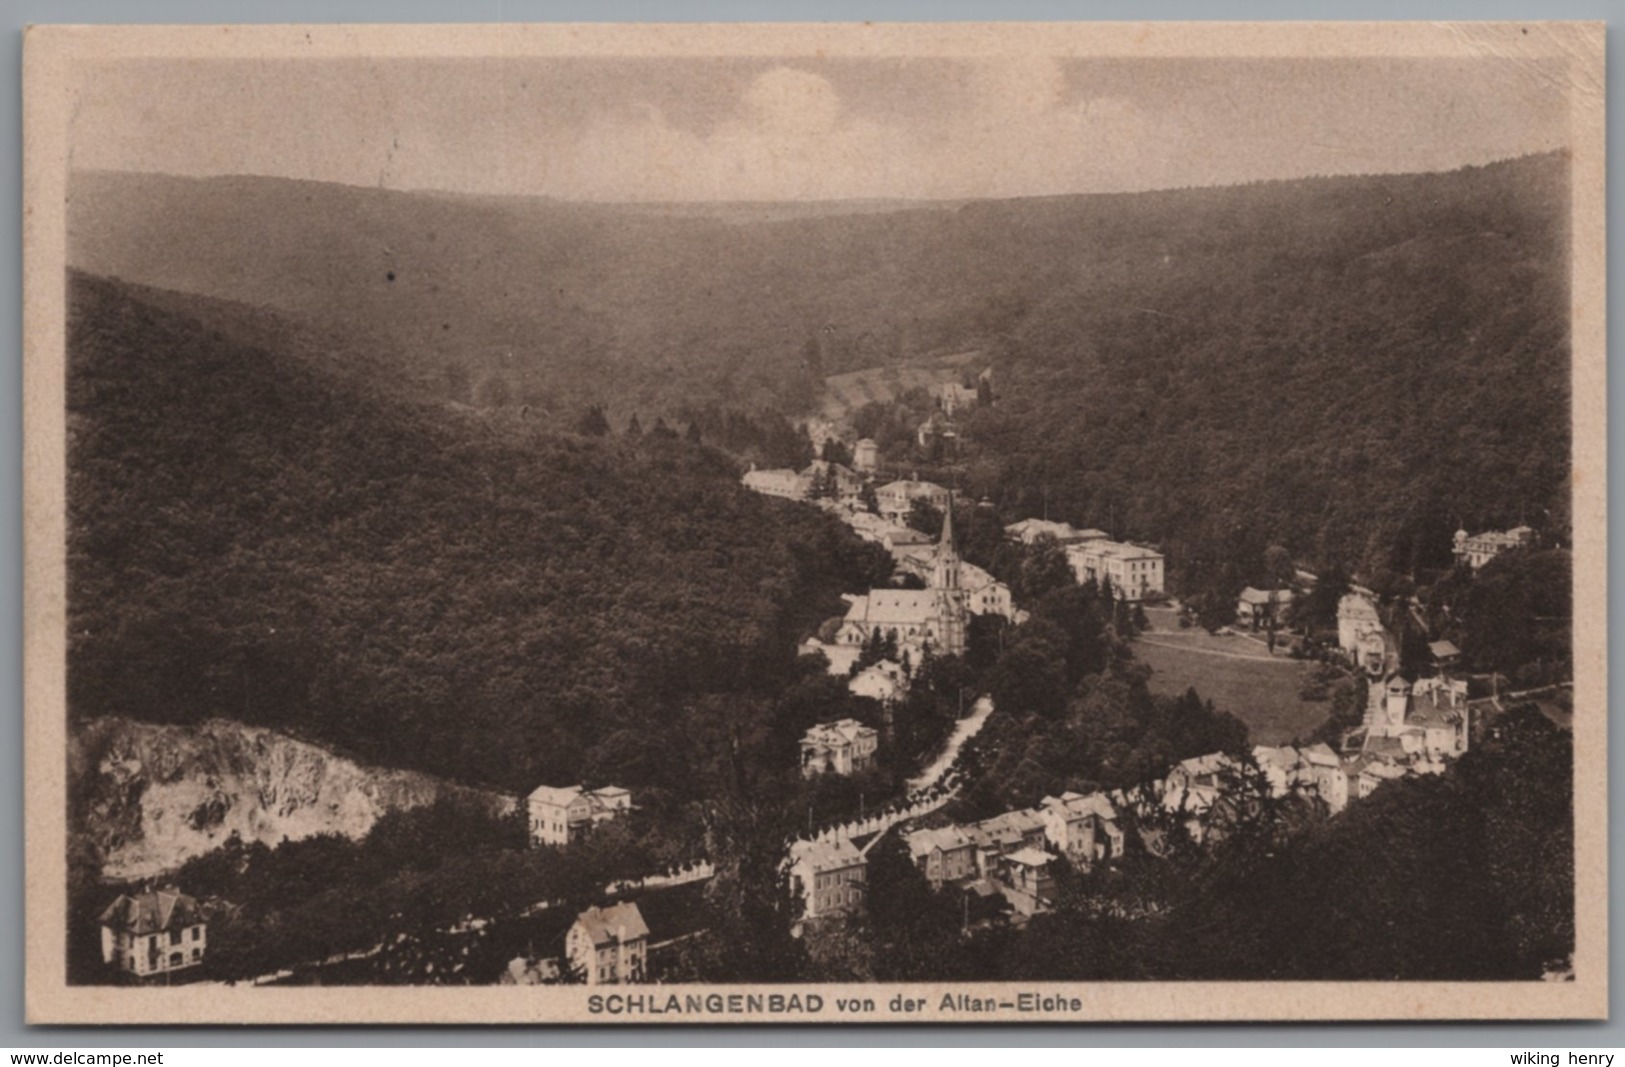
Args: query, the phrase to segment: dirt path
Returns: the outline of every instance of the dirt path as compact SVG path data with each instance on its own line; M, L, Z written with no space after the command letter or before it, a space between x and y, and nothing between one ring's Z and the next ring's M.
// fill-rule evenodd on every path
M907 783L908 792L912 794L928 789L942 778L953 764L965 742L978 733L994 709L990 697L982 696L974 705L972 715L958 722L937 758L918 776Z

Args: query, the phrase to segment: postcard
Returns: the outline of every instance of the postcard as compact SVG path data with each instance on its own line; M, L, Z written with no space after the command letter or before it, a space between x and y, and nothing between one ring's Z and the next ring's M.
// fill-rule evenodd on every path
M35 26L25 37L25 622L28 1018L35 1023L803 1023L1595 1018L1607 1015L1603 29L1599 23Z

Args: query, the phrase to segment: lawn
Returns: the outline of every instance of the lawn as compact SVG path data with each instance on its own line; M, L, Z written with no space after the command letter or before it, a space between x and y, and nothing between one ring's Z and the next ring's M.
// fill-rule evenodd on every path
M1235 715L1248 726L1253 744L1282 744L1308 735L1326 718L1329 703L1300 701L1299 688L1313 665L1279 656L1272 658L1259 644L1240 637L1213 637L1202 632L1189 636L1153 631L1134 644L1134 655L1153 669L1150 686L1155 694L1178 695L1192 687L1219 709Z

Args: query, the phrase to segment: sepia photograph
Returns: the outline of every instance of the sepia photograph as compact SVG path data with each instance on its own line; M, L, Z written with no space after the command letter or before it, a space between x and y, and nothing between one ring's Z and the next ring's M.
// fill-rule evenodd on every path
M34 27L25 39L25 582L28 1006L30 1022L1050 1023L1129 1020L1594 1018L1607 1016L1603 32L1599 23Z

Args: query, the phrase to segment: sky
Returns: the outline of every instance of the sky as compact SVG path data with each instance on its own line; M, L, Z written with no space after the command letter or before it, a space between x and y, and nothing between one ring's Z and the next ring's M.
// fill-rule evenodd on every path
M71 167L194 175L257 174L395 188L617 202L996 198L1214 185L1315 175L1443 170L1567 146L1568 114L1562 72L1487 56L1359 59L1243 58L635 58L120 60L93 65L77 91L70 135Z

